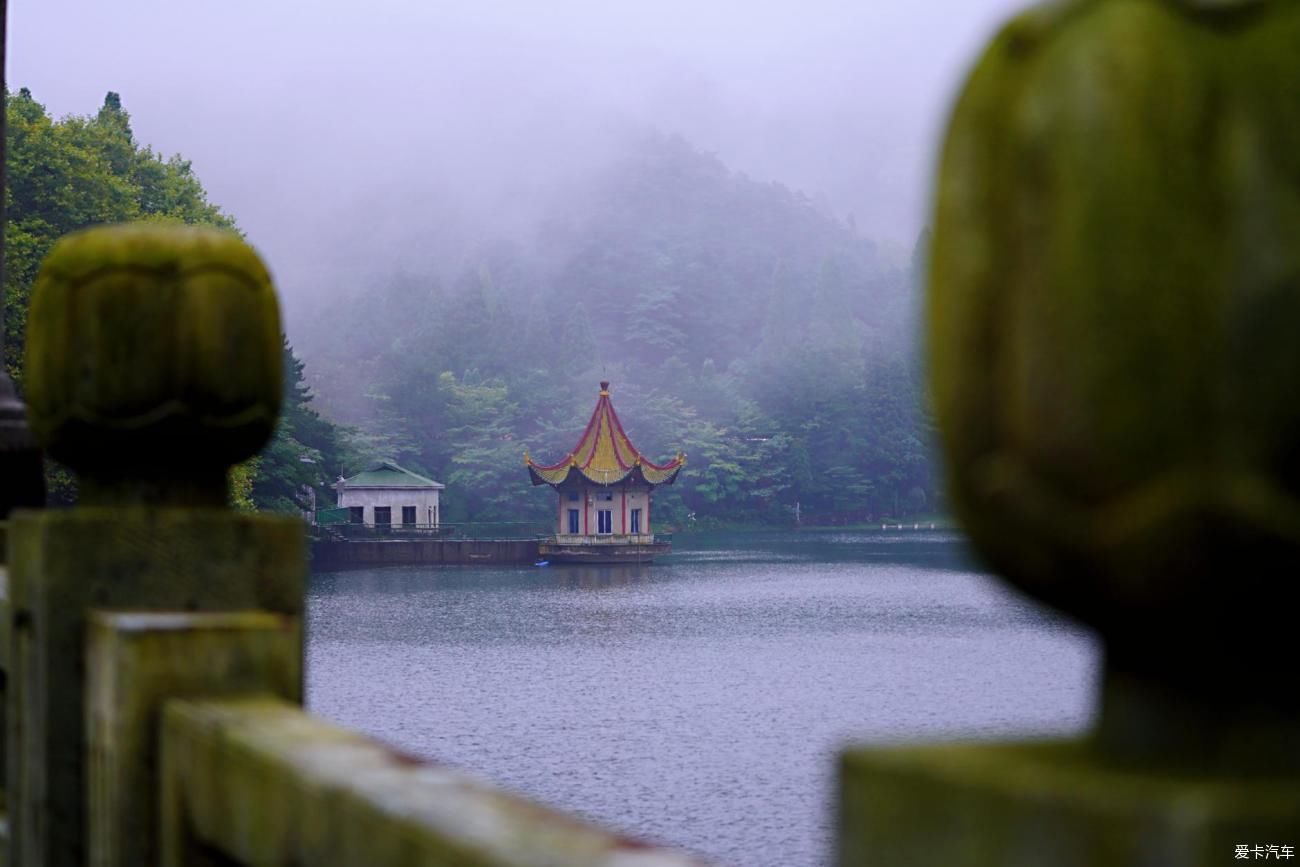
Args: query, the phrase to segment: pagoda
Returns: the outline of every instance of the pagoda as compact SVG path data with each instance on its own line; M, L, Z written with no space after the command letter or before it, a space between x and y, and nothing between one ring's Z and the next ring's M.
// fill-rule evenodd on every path
M603 380L594 411L578 443L561 461L549 466L536 463L525 452L524 459L534 485L550 485L558 494L556 535L540 545L540 558L557 562L625 563L650 561L671 551L671 540L653 535L651 523L652 491L660 485L673 484L687 457L680 452L664 465L647 460L632 443L619 420L610 399L609 382Z

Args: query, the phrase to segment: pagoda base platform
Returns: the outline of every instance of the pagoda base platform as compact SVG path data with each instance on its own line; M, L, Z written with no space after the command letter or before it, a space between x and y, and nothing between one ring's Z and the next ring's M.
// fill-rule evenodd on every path
M563 563L615 564L624 563L650 563L657 557L671 553L672 543L666 540L638 541L603 540L597 541L558 539L539 542L539 558L550 562Z

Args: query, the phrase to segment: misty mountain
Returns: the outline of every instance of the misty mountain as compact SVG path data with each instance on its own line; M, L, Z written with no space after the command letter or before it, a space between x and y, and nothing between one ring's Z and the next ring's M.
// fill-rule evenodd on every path
M807 331L814 320L845 314L866 327L879 329L891 310L899 302L900 275L881 261L872 243L801 195L778 184L758 183L730 170L716 157L698 152L680 138L651 138L597 179L576 215L557 214L543 230L541 252L548 263L555 301L571 309L584 308L593 323L596 353L600 359L654 365L676 356L695 369L708 358L724 366L753 352L753 337L778 318L788 338Z
M322 367L312 378L324 404L346 421L362 424L367 416L352 370L367 369L359 378L373 385L388 375L367 370L385 355L412 355L440 370L499 377L524 368L577 374L600 368L649 382L666 363L696 371L708 360L717 368L752 361L760 348L769 354L836 339L879 351L900 349L910 335L900 331L910 301L909 272L883 260L870 240L801 194L778 184L754 182L676 137L649 136L636 143L625 157L552 205L530 244L503 241L485 244L448 287L434 275L394 274L376 284L355 287L342 301L322 305L297 339L307 356Z
M651 455L686 449L693 459L670 498L679 513L776 519L797 499L805 509L869 513L925 504L933 494L911 337L912 273L889 263L854 227L783 185L755 182L677 137L652 135L630 142L624 153L552 201L531 240L485 243L446 285L434 275L396 273L320 306L296 342L307 358L309 381L327 415L362 430L361 451L401 461L450 483L449 514L459 518L495 519L547 513L549 499L527 495L519 460L525 446L544 459L564 455L587 417L599 378L614 381L615 399L635 441Z

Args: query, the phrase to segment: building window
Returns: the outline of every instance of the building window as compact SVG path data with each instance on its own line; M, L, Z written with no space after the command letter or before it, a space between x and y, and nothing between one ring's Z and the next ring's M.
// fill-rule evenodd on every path
M630 510L630 534L641 534L641 521L642 509L637 508Z
M402 509L402 525L413 526L417 523L417 508L414 506L404 506Z
M598 511L598 534L606 535L612 533L612 510L602 509Z
M612 502L613 498L613 492L600 492L597 497L598 500L608 502Z
M575 535L580 534L580 513L578 509L570 509L568 512L568 533Z
M364 507L360 506L355 506L348 509L349 523L354 524L364 524Z
M391 507L374 507L374 523L378 526L384 526L391 525Z
M579 493L576 491L570 491L568 494L568 500L572 502L578 501L579 497Z

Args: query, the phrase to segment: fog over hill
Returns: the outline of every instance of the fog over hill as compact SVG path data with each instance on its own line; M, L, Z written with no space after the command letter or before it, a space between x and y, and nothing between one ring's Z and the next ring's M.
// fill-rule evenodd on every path
M547 496L521 496L520 453L561 457L591 406L596 381L610 378L630 431L648 454L691 453L681 483L655 503L661 518L781 523L799 503L806 517L851 520L932 509L943 497L933 471L916 354L914 246L924 227L930 165L944 112L973 54L1013 5L1003 0L902 5L835 0L669 0L641 5L603 0L314 3L237 0L220 4L51 0L11 4L8 79L57 116L92 114L114 90L130 114L133 146L184 155L208 196L266 256L284 298L289 338L305 366L285 347L291 410L252 476L256 504L292 510L305 483L327 497L329 481L375 457L393 458L450 484L449 520L548 517ZM313 416L312 405L357 431L350 435ZM110 127L76 121L70 127L110 136Z
M657 514L679 522L691 513L720 520L781 523L796 502L812 514L857 519L927 507L937 494L912 340L917 297L914 268L897 266L851 225L795 190L743 176L677 136L647 135L631 141L599 171L561 192L528 239L481 245L449 282L427 273L398 274L322 304L304 326L317 401L332 418L361 429L363 448L447 479L458 491L449 513L476 520L545 518L553 509L549 496L525 493L518 465L524 449L552 460L567 453L591 408L596 381L611 380L628 429L648 455L691 454L681 487L657 494Z
M431 3L385 0L363 4L238 1L216 4L47 0L10 4L9 82L30 88L55 116L94 111L108 89L122 93L141 143L191 159L215 203L233 215L272 264L288 308L291 333L323 297L400 272L457 274L475 247L494 239L518 239L530 232L556 196L609 161L627 139L652 132L675 134L756 180L786 183L843 219L852 213L860 232L898 260L904 259L922 225L932 142L951 91L977 46L1011 6L1006 0L894 4L823 0L764 2L668 0L652 4L566 0L543 4L501 0Z

